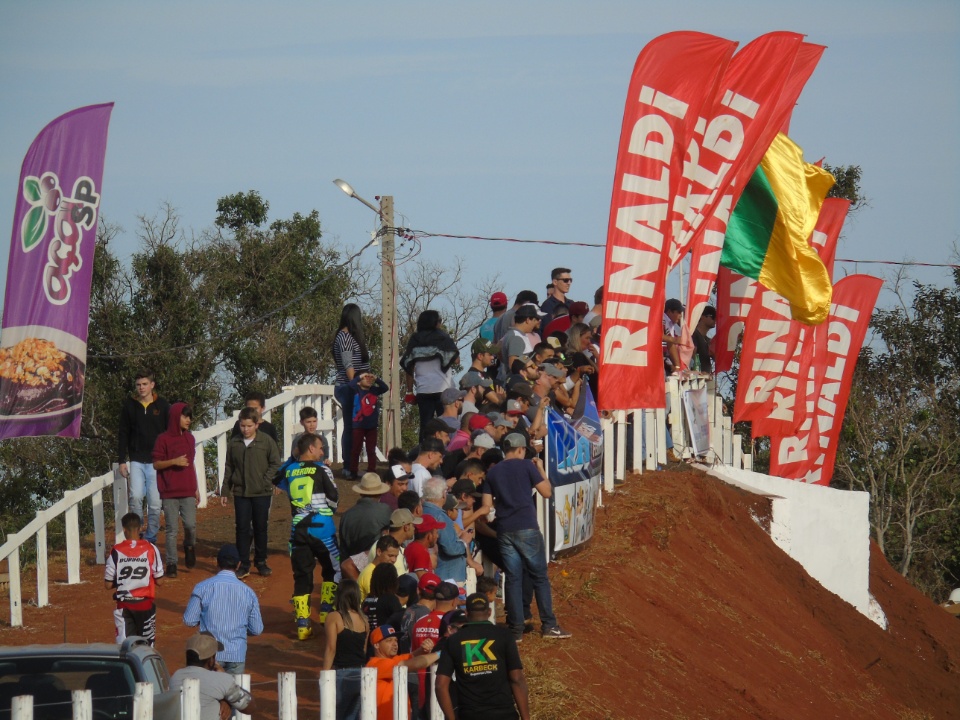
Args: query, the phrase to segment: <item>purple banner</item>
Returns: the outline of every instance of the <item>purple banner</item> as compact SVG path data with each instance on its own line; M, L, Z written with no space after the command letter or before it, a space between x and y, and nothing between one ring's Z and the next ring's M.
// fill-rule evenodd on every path
M52 435L79 437L84 382L92 270L108 127L113 103L78 108L57 118L42 130L29 148L22 166L14 217L0 343L0 439L25 436Z

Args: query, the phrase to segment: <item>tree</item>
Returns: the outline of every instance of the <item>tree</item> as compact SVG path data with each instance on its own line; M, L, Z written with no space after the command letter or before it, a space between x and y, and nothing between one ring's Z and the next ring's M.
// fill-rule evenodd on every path
M874 538L892 564L930 595L946 590L959 579L944 565L943 558L957 555L955 500L960 488L960 427L957 414L960 383L960 316L960 275L953 288L945 289L916 284L913 301L890 310L876 310L870 324L877 336L860 354L839 446L834 485L870 492L870 521ZM937 329L937 342L931 342L931 329Z

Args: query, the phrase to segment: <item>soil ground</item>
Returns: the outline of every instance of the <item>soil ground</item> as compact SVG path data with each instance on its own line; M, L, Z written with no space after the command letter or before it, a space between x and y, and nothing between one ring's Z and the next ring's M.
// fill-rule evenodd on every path
M766 502L690 468L632 476L599 509L595 536L585 549L550 566L555 608L561 624L574 634L568 641L551 641L528 635L521 647L535 718L811 718L916 720L960 717L960 623L914 589L890 567L875 546L871 557L871 590L888 617L889 630L880 628L820 585L773 544L759 523L768 513ZM293 583L285 549L290 510L277 501L270 516L271 579L252 574L246 581L259 595L266 629L263 635L250 639L247 662L263 719L276 717L276 673L297 671L300 717L315 716L319 706L317 681L322 639L297 642L289 600ZM24 628L10 628L6 619L0 625L0 644L111 641L111 601L91 549L84 549L81 585L65 586L62 558L51 557L50 607L31 607L32 579L24 574ZM192 586L214 572L216 549L233 539L232 508L211 507L199 513L198 566L163 585L158 596L158 647L172 670L182 666L184 641L193 631L182 624L181 615ZM347 483L341 483L344 510L357 499Z

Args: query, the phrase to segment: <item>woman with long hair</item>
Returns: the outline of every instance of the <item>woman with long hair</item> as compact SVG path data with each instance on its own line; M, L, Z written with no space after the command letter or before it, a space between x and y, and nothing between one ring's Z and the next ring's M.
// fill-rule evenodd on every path
M437 311L428 309L419 314L416 331L410 338L399 362L405 373L407 391L415 394L420 420L420 441L424 436L424 430L428 421L442 413L441 395L444 390L453 386L451 367L459 361L459 351L453 339L443 330L440 315Z
M337 717L355 720L359 717L360 705L360 681L361 669L367 661L367 640L370 629L369 624L361 611L359 584L353 580L344 577L339 584L334 604L335 610L327 614L325 625L325 641L322 670L336 670L336 687Z
M394 564L387 562L376 566L371 576L370 583L370 592L361 604L361 608L370 626L374 628L384 624L389 624L388 621L394 614L402 612L402 606L397 596L398 586L398 574Z
M343 464L342 476L347 479L353 477L348 469L352 448L354 392L348 383L362 373L370 372L369 353L366 345L362 322L362 314L359 306L354 303L349 303L343 307L339 324L339 329L333 344L333 353L336 370L336 376L334 384L334 396L341 408L342 413L341 460Z

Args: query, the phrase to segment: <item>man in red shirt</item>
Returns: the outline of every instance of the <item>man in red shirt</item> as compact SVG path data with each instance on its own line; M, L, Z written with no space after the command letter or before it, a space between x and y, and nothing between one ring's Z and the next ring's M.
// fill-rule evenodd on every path
M138 539L142 523L140 516L132 512L123 516L121 520L125 540L115 545L106 561L104 580L106 589L115 589L114 595L117 605L114 615L117 643L121 645L128 636L137 635L146 638L152 646L155 639L156 610L154 600L157 581L165 575L158 548L149 541Z
M439 530L446 527L446 523L438 521L431 516L423 515L421 524L415 526L414 540L404 549L404 555L409 573L415 573L419 579L426 573L434 571L434 563L429 550L436 547L439 537Z
M456 584L448 582L442 582L437 587L434 593L435 604L432 610L416 621L413 627L411 638L411 647L414 652L430 643L430 647L436 646L440 639L440 624L445 614L456 607L459 597L459 589ZM426 707L429 701L429 693L426 680L426 673L423 669L416 672L419 677L419 688L420 708Z
M439 654L432 652L434 641L426 640L418 650L411 654L399 654L398 640L396 631L391 625L381 625L372 632L370 638L375 653L366 666L377 668L377 720L393 720L393 669L397 666L405 666L410 670L416 670L430 666L437 661Z
M166 522L165 552L168 578L177 578L177 539L180 519L183 523L185 566L189 569L195 566L196 507L200 497L196 470L194 465L195 451L195 438L189 431L192 420L192 410L188 404L179 402L170 407L167 431L159 435L152 452L153 466L157 474L157 483Z

